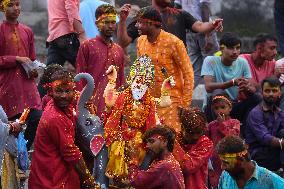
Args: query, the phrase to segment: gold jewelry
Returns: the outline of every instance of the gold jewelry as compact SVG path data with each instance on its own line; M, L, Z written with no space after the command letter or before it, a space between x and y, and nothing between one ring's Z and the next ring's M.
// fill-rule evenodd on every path
M109 80L108 83L112 85L115 85L116 83L116 81L114 80Z

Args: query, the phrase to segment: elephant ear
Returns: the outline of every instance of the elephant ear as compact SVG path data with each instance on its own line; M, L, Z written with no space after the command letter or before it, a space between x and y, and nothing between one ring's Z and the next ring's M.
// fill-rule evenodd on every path
M95 155L93 156L97 156L103 147L105 143L105 140L102 135L93 135L95 136L91 139L90 144L90 148L92 152Z

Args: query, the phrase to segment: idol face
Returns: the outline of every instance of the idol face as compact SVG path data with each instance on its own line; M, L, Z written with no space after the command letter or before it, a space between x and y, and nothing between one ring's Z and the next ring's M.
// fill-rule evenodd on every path
M138 76L137 75L131 85L131 87L132 95L135 100L139 100L143 97L146 92L148 88L148 86L146 82L145 76L139 75Z

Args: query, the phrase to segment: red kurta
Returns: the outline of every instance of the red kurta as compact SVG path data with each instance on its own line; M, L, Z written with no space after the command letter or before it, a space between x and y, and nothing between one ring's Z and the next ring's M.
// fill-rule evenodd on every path
M26 73L21 64L16 61L16 56L28 57L32 60L36 60L35 59L34 36L32 30L28 27L20 23L14 24L6 23L8 22L4 21L0 25L0 103L9 118L23 112L24 108L30 108L41 109L40 97L35 83L34 79L29 79Z
M78 148L74 143L75 131L75 119L70 108L70 113L66 114L55 106L52 99L45 108L38 127L34 145L34 152L32 157L31 170L29 177L29 189L80 189L80 181L79 176L75 170L74 165L82 156Z
M137 189L183 189L185 188L184 184L184 180L180 166L178 162L177 162L172 154L169 154L165 159L157 161L155 160L147 171L139 170L139 167L135 165L130 165L129 168L129 177L131 185L132 186Z
M122 48L118 45L114 43L108 44L100 37L98 35L96 38L88 40L81 45L77 55L76 68L76 73L86 72L93 76L95 82L94 97L95 95L94 104L97 108L97 115L100 117L105 108L105 104L104 100L103 95L104 90L108 82L108 78L105 74L109 66L113 65L117 66L118 75L116 83L116 86L119 87L124 83L124 53ZM79 88L80 92L85 84L82 83L78 85L78 90Z
M231 119L221 122L216 121L218 120L213 121L208 124L208 137L212 140L214 144L214 148L215 148L218 142L223 138L230 135L234 135L239 136L240 134L240 122L236 119ZM214 151L212 156L211 158L211 162L214 170L209 170L209 177L210 183L213 188L217 188L222 171L221 166L221 161L216 151Z
M213 149L213 143L207 136L203 135L199 139L196 144L188 145L181 147L179 143L177 141L175 144L174 152L173 154L177 161L179 162L182 169L185 182L185 188L188 189L206 189L206 183L208 172L208 161L212 153Z

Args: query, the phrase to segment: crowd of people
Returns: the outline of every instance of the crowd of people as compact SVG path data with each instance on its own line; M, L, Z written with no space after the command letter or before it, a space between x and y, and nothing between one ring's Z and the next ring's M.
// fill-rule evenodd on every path
M283 42L272 34L260 34L255 37L252 54L241 54L242 40L235 34L224 30L222 18L210 19L210 0L152 0L152 5L139 10L136 16L129 21L129 15L132 7L129 3L124 5L118 10L113 6L102 1L78 0L48 0L48 18L47 59L43 74L38 76L42 65L36 61L34 35L31 29L18 21L21 8L21 0L0 0L0 9L6 17L0 24L0 168L1 189L19 189L21 181L28 179L28 188L33 189L126 188L149 189L214 189L243 188L280 189L284 188L284 86L284 59L276 60L278 46L283 47ZM199 83L204 83L206 92L202 109L191 106L194 89ZM127 46L136 42L137 59L130 66L128 75L125 70L128 65ZM19 134L24 134L26 148L20 148ZM77 76L83 73L91 77L79 81ZM30 164L29 171L23 167L23 162ZM217 41L217 32L221 33L219 43ZM86 143L81 142L88 138L92 139ZM107 156L101 153L107 148ZM40 77L40 82L35 82L36 77ZM24 156L29 151L30 157ZM82 120L78 120L82 113Z

